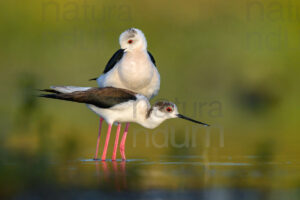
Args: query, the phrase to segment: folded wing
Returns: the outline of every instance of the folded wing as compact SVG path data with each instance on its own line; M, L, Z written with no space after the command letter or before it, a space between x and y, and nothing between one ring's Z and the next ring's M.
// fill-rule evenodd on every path
M136 100L136 93L123 89L110 87L102 88L90 88L86 90L81 90L70 92L65 92L61 90L54 89L56 87L52 87L53 89L46 89L41 91L49 92L52 94L41 94L40 97L56 99L76 102L80 103L91 104L96 106L100 108L109 108L121 103L124 103L131 100Z

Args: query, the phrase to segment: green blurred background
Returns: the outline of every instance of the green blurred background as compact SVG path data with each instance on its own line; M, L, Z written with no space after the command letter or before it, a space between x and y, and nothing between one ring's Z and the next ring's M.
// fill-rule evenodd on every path
M141 29L147 38L149 51L154 55L161 77L161 87L159 95L152 100L168 99L176 103L183 114L213 125L209 130L178 119L168 120L155 130L147 130L138 125L131 125L126 145L126 154L129 159L145 159L148 163L126 165L127 189L147 190L154 189L199 189L219 187L273 189L296 189L300 186L299 159L299 101L300 3L295 0L267 0L263 1L249 0L241 1L237 0L223 1L219 0L183 1L107 1L85 0L55 0L29 1L13 0L0 2L0 72L1 76L0 123L0 196L9 197L32 191L40 191L73 188L116 189L111 173L106 181L99 183L97 177L105 174L105 164L110 169L115 169L112 163L103 164L81 161L92 158L95 148L99 118L83 105L36 98L37 90L54 85L97 86L87 80L101 74L111 55L119 48L118 37L126 29L133 27ZM247 163L247 167L212 167L214 171L226 170L230 175L211 175L210 163L229 163ZM167 167L159 162L173 160L183 162L183 165ZM204 168L191 166L189 162L204 164ZM178 168L189 171L190 175L178 172ZM117 163L117 169L123 169L123 164ZM181 146L174 145L174 137L177 144L185 144ZM197 181L191 179L198 174ZM113 143L111 138L110 157Z

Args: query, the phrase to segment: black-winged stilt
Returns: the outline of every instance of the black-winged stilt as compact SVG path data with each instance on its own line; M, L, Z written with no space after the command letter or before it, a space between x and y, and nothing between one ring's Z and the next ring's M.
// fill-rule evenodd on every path
M182 118L202 125L209 126L207 124L191 119L180 114L175 104L167 101L160 101L151 106L148 99L145 96L125 89L109 87L103 88L78 87L70 86L54 86L49 89L41 90L46 92L50 92L52 94L41 94L40 97L50 98L70 101L87 104L88 107L102 118L108 123L108 127L104 150L102 156L102 160L106 160L106 153L109 141L111 130L113 123L118 123L116 138L113 153L113 160L115 160L119 137L120 129L119 124L125 122L125 123L134 122L148 128L152 129L158 126L167 119L174 118ZM125 142L128 131L128 127L126 127L120 145L120 152L123 160L125 160Z
M117 50L108 62L102 74L98 78L94 78L90 80L97 80L99 87L111 87L127 89L129 90L143 95L149 99L157 95L160 88L160 75L156 67L155 61L153 56L147 49L147 42L145 37L142 31L138 29L134 28L130 28L122 33L119 38L119 42L122 49ZM100 143L100 139L102 123L103 119L100 117L99 133L98 136L95 157L97 159L99 143ZM126 132L129 127L129 123L127 123L125 129ZM118 124L118 129L120 129L122 125Z

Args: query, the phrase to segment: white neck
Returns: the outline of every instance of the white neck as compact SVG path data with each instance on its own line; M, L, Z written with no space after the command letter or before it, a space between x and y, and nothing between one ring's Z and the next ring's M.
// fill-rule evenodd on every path
M126 48L126 50L124 51L133 52L147 52L147 47L142 43L138 44L134 47L132 48Z
M153 129L160 125L161 123L167 119L165 116L161 116L161 117L155 115L153 111L152 113L151 111L150 116L147 116L139 123L143 126L150 129Z

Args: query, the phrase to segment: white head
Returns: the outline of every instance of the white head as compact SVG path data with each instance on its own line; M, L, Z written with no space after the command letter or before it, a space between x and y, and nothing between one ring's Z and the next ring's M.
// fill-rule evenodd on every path
M185 119L191 121L195 123L201 124L206 126L210 126L209 125L192 119L179 114L177 107L174 103L166 101L159 101L154 104L148 112L147 114L147 118L149 118L152 123L152 128L154 128L167 119L176 118L180 118Z
M125 51L130 51L139 49L142 50L146 50L147 48L147 42L145 37L142 31L138 29L134 28L130 28L122 33L119 38L119 42L122 49L125 49Z

